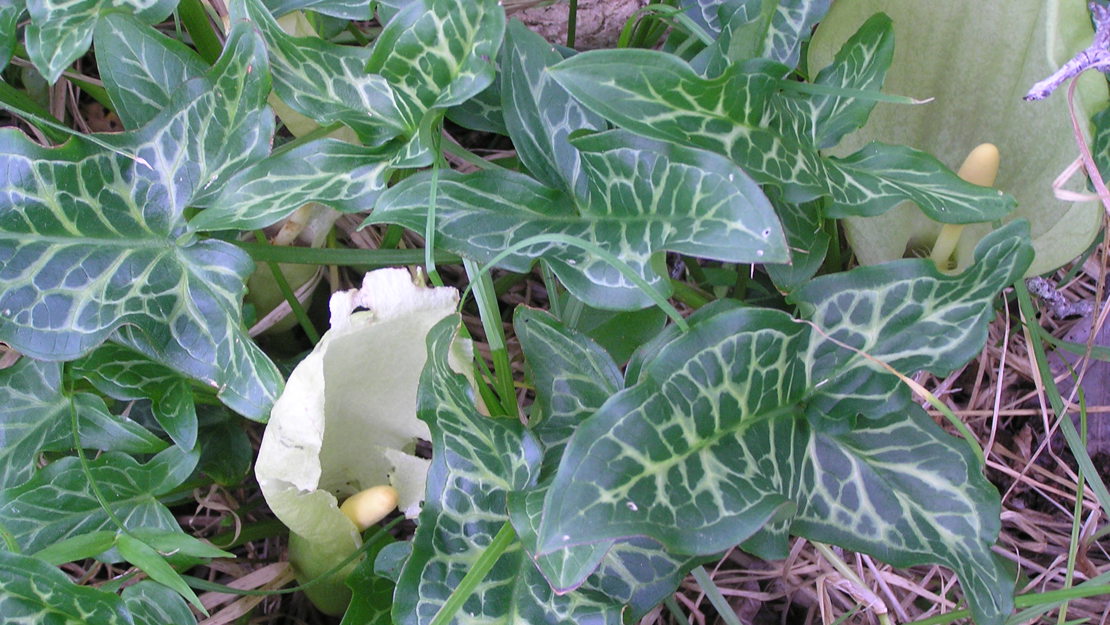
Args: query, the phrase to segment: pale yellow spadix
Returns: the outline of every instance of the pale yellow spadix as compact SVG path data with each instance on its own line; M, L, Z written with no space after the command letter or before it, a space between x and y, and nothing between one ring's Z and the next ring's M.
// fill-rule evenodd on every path
M993 186L998 174L1000 163L1000 154L998 148L990 143L984 143L975 147L966 158L958 171L959 177L974 184L987 187ZM944 224L933 247L930 257L941 271L950 270L950 260L956 248L964 228L963 224Z
M379 485L361 491L346 499L339 508L358 528L360 532L365 530L383 519L392 511L397 508L398 500L398 491L391 486L387 485Z

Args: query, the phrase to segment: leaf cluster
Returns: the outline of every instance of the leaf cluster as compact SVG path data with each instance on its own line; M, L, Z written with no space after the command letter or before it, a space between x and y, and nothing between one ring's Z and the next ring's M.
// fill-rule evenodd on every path
M629 30L631 47L579 53L547 42L507 16L497 0L235 0L222 29L213 30L203 2L76 1L0 5L0 62L22 57L52 83L92 46L103 89L88 91L120 116L124 133L74 133L7 84L0 101L59 145L42 145L13 127L0 131L0 339L25 357L0 373L7 400L0 408L0 564L0 612L11 618L62 618L83 623L191 623L203 608L179 572L224 553L186 534L169 509L194 484L243 484L251 458L241 419L265 420L283 384L279 369L246 331L242 302L254 262L238 234L279 224L307 204L356 215L398 237L401 227L424 236L427 272L436 281L434 255L462 257L471 280L495 366L478 359L475 376L459 375L447 360L460 320L451 315L429 333L416 411L431 435L432 461L415 533L408 542L373 542L346 580L354 594L343 623L627 623L668 598L689 571L735 545L766 558L784 557L791 534L867 552L898 566L937 562L955 570L977 623L1000 625L1013 609L1012 577L990 551L999 530L999 499L974 448L947 434L913 401L904 377L920 370L943 374L962 366L982 347L998 293L1023 275L1033 258L1026 223L1013 222L983 238L967 271L948 276L926 260L909 259L846 271L839 257L838 218L878 215L907 200L941 223L993 222L1014 208L1012 197L963 181L933 156L906 146L872 143L844 157L826 152L868 120L893 56L892 22L880 13L862 23L829 65L810 77L800 52L828 1L685 0L662 5ZM548 310L520 307L512 315L527 374L514 380L491 271L542 276ZM150 579L123 589L76 586L55 565L87 558L130 563ZM510 139L517 158L495 164L444 142L445 122ZM171 37L154 27L175 10L189 36ZM466 173L443 167L448 150L478 166ZM531 401L518 415L517 385L527 387ZM369 253L350 264L380 263Z

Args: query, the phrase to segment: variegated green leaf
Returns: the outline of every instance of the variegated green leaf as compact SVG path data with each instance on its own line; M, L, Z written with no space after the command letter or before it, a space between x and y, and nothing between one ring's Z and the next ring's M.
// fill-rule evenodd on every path
M514 329L526 356L537 395L527 424L544 448L540 478L553 476L567 443L577 426L623 386L623 376L606 352L584 335L568 330L548 314L520 307L514 315ZM509 515L520 540L534 557L537 566L552 587L561 592L575 588L595 569L612 546L612 540L563 550L552 556L535 556L535 532L547 486L510 494Z
M804 348L811 339L806 327L781 312L720 306L690 318L691 330L665 345L640 374L637 383L613 397L575 432L547 495L538 537L540 553L557 552L569 546L647 535L677 553L708 554L749 538L770 521L787 522L791 532L873 554L900 567L935 561L957 570L980 624L999 625L1012 607L1012 585L988 547L999 531L997 491L980 475L981 467L964 444L946 435L919 408L873 421L861 420L853 428L824 431L802 415L802 403L813 388ZM765 535L763 551L785 551L785 534Z
M767 264L765 268L777 288L784 293L792 292L812 279L820 269L824 261L832 239L825 229L824 201L820 200L799 204L789 204L782 201L778 192L769 192L768 196L774 206L782 222L791 254L791 264Z
M78 457L68 456L41 469L27 482L17 487L0 490L0 523L23 551L34 552L76 535L116 528L91 487ZM181 531L175 517L157 498L182 484L196 466L197 454L184 452L174 445L144 464L140 464L130 456L112 452L88 460L90 476L113 514L129 529L152 528L175 532Z
M909 390L878 363L884 363L907 375L920 369L943 375L970 360L981 348L986 338L987 324L994 317L992 302L997 292L1022 276L1033 257L1026 221L1015 221L985 237L975 251L975 264L957 276L941 275L930 260L903 260L818 278L791 295L804 317L815 323L815 339L810 345L808 355L818 393L811 399L810 410L819 414L850 417L861 411L879 417L909 402Z
M134 620L135 625L190 625L196 622L196 618L183 598L177 593L165 586L148 580L144 580L124 588L121 595Z
M894 36L890 19L880 12L867 20L839 51L832 63L819 72L812 84L836 89L877 92L881 89L886 72L892 61L894 50ZM785 95L781 100L782 112L792 118L787 126L800 130L811 143L822 149L837 145L845 135L863 126L876 103L872 100L828 95L810 95L802 98L796 95Z
M5 68L10 60L14 48L18 41L18 24L24 13L25 9L24 0L0 0L0 71Z
M496 0L478 0L462 3L451 0L415 0L405 5L386 25L375 43L373 53L366 67L367 72L381 75L395 90L399 107L410 132L422 127L424 114L433 109L442 109L459 104L479 93L492 83L495 72L493 61L497 56L505 30L505 11Z
M724 25L720 13L724 11L730 14L743 5L743 0L681 0L680 5L691 19L708 33L712 35L719 35Z
M467 129L503 135L508 135L502 108L502 97L500 91L500 81L495 80L490 86L475 96L456 106L449 108L446 113L446 117L451 121Z
M536 398L528 425L545 447L541 477L552 474L575 427L598 409L623 386L619 370L604 350L582 334L565 327L549 315L535 310L519 308L514 317L514 327L528 361L536 391ZM525 492L509 493L509 509L513 524L525 549L550 585L561 593L580 588L582 592L598 592L631 609L631 618L638 619L675 589L687 572L698 562L686 556L675 557L663 552L658 544L649 539L640 538L624 541L603 541L564 549L545 555L536 555L536 534L548 484Z
M371 0L262 0L270 12L277 17L296 10L309 10L326 15L345 19L366 21L372 18L371 11Z
M87 586L77 586L61 570L38 559L0 549L0 611L7 622L78 625L134 625L134 621L121 598L115 594Z
M397 149L388 146L368 148L333 139L322 139L276 154L242 170L228 182L220 196L213 200L210 207L191 220L190 225L200 230L255 229L275 223L308 202L318 202L344 212L366 212L372 209L379 195L385 188Z
M543 553L585 542L641 535L651 536L676 552L701 554L721 551L752 534L778 512L791 506L785 496L771 494L753 500L739 496L736 483L759 472L757 460L746 461L739 437L756 422L791 418L809 389L808 370L800 356L810 338L806 328L782 312L759 309L710 308L690 319L690 329L659 350L639 374L636 384L615 395L575 431L549 493L539 534L539 551ZM608 468L602 473L587 474L585 469L604 457ZM712 515L704 512L712 504Z
M377 573L375 565L379 553L387 546L396 542L389 534L377 534L375 538L375 542L365 549L365 557L346 578L345 583L351 590L351 602L343 615L343 619L340 625L392 625L390 618L394 592L396 585L394 581Z
M105 344L71 365L71 372L86 379L104 394L118 400L130 400L149 399L152 403L152 410L156 420L175 443L187 451L192 449L197 439L198 423L192 388L188 379L165 366L158 364L130 349L115 344Z
M719 78L705 79L677 56L650 50L607 50L582 53L547 70L584 105L621 126L645 136L708 149L729 157L760 183L782 187L787 201L798 202L823 196L831 197L830 216L879 214L903 200L912 200L938 221L964 223L996 219L1005 215L1014 205L1012 197L964 182L932 156L904 147L873 143L844 159L822 156L805 131L813 125L799 126L796 104L787 110L778 91L786 67L765 62L729 66ZM824 106L815 110L827 114Z
M25 43L29 57L39 71L50 83L54 83L71 63L88 50L98 18L109 12L123 10L131 13L147 23L156 23L165 19L177 4L177 0L27 0L27 8L31 16L31 22L26 28Z
M433 440L433 464L429 475L427 495L413 542L412 552L401 573L393 607L394 623L429 623L452 591L508 519L505 504L508 491L532 485L539 462L537 442L515 421L489 419L477 411L466 379L452 371L447 363L447 351L458 320L444 320L429 334L429 357L420 388L420 417L428 421ZM518 543L511 545L451 622L463 624L493 624L526 623L565 625L585 623L621 625L625 602L644 612L678 583L671 579L653 585L648 566L655 553L629 552L628 560L612 564L609 592L633 598L626 602L586 588L560 595L554 592ZM643 586L634 585L634 580L644 580Z
M179 41L163 35L138 18L127 13L109 13L97 22L95 32L98 67L101 78L114 106L114 110L126 128L135 129L149 122L160 112L172 104L174 92L188 80L202 76L208 67L198 54Z
M514 315L514 329L523 350L528 357L528 366L537 393L528 422L529 429L534 433L544 448L545 465L541 475L547 475L554 466L549 466L549 459L557 463L567 441L579 423L601 406L609 397L624 386L622 374L605 350L581 333L567 329L550 315L536 310L520 307Z
M61 387L61 364L35 361L24 357L13 366L0 371L0 389L5 400L0 406L0 489L14 487L25 483L32 475L40 453L47 451L65 451L73 448L73 417L76 417L83 447L132 453L154 453L164 448L166 444L136 423L111 415L101 398L87 393L65 394Z
M175 106L163 111L142 129L114 135L100 135L98 144L75 137L59 148L42 148L14 129L0 131L0 320L0 338L30 356L61 361L78 357L110 338L191 377L211 385L230 407L255 419L265 415L282 381L275 367L250 340L240 322L240 301L253 263L236 247L218 240L198 240L185 227L183 212L186 205L216 193L235 171L263 155L273 131L273 120L263 103L269 88L263 44L246 24L233 29L220 60L203 79L190 81L174 94Z
M270 59L275 93L291 108L323 125L339 122L348 125L366 145L379 145L403 133L406 128L391 87L382 76L367 72L366 68L371 52L363 48L333 44L317 37L295 37L285 33L259 0L245 0L231 4L232 19L249 19L259 30L266 42Z
M1101 203L1092 198L1080 201L1061 199L1052 191L1058 175L1075 160L1075 142L1061 139L1073 136L1072 113L1080 120L1108 105L1107 82L1098 72L1088 72L1078 77L1073 109L1064 93L1040 102L1026 102L1021 97L1034 83L1046 77L1091 43L1094 30L1088 3L1081 0L1047 3L1040 0L1015 0L1002 4L970 5L959 0L860 0L836 3L817 30L807 51L810 68L829 63L845 38L877 10L891 16L898 44L885 84L889 92L932 99L928 104L909 107L879 102L864 129L847 137L834 153L844 156L874 140L912 146L927 151L955 169L976 145L987 141L999 147L1001 165L994 186L1015 198L1018 206L1007 218L1029 220L1036 256L1026 276L1045 274L1083 254L1101 229L1104 213ZM845 220L841 227L860 264L868 265L920 254L932 248L942 226L910 204L903 204L878 217ZM990 222L966 226L952 255L958 269L971 265L975 244L995 227ZM1077 129L1089 138L1087 124L1080 122ZM1080 189L1084 183L1074 179L1071 189Z
M619 130L580 137L571 142L580 152L590 196L576 211L571 197L513 172L494 170L465 175L445 172L438 175L436 216L438 239L446 248L483 261L530 237L554 233L579 238L617 256L657 289L667 284L652 266L654 253L667 250L734 262L784 261L787 257L785 241L773 210L757 186L729 161L708 152L647 140ZM529 246L505 257L499 265L514 271L525 271L541 255L575 296L590 304L612 310L648 307L652 301L617 269L596 256L568 243L554 241ZM367 223L398 223L422 232L433 180L428 174L409 178L384 193Z
M494 60L504 32L504 11L495 0L459 3L448 0L424 0L409 2L388 22L375 41L373 50L333 44L315 37L292 37L285 34L258 0L245 0L231 15L247 17L258 25L270 48L276 92L290 107L322 124L341 122L351 127L366 145L379 145L399 135L408 143L397 162L406 166L420 166L430 162L431 126L438 122L443 109L459 104L485 89L494 79Z
M394 622L403 624L428 623L506 521L505 498L508 491L530 486L540 459L538 445L517 421L497 420L482 416L474 405L473 392L464 375L456 373L448 363L448 352L459 322L454 315L439 322L428 334L428 361L422 374L418 397L418 417L427 423L432 436L433 458L411 554L401 571L393 611ZM505 612L504 587L515 582L516 573L505 575L506 571L519 567L522 558L519 548L502 556L500 572L497 566L460 616L457 622L498 622L489 618Z
M775 14L765 40L765 53L761 55L791 67L797 67L803 41L808 40L810 33L814 26L825 14L828 10L831 0L778 0Z
M738 17L737 23L751 23L764 11L770 11L770 19L755 32L745 34L755 40L751 45L755 46L754 54L735 59L740 61L755 57L767 58L794 68L798 63L801 44L828 9L829 0L682 0L681 4L692 19L709 33L720 39L730 40L736 33L729 31L738 25L730 22Z
M585 199L587 190L579 153L567 139L575 130L605 130L605 120L582 107L545 72L546 68L562 60L562 56L545 40L514 19L510 24L506 38L501 90L505 124L521 162L534 177L550 187L563 190L576 197Z

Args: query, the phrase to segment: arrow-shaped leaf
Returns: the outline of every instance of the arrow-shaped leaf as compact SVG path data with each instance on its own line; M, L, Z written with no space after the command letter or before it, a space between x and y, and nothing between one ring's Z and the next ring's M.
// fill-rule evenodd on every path
M998 533L998 498L968 447L943 433L922 411L906 401L889 401L899 380L857 352L857 343L907 373L957 366L981 348L992 296L1022 273L1030 258L1026 226L1019 223L995 232L978 251L978 263L962 276L940 276L926 260L820 278L799 291L812 327L779 311L709 305L690 318L687 333L667 332L629 375L632 384L611 398L575 430L547 493L536 538L537 551L577 564L568 549L638 536L651 537L672 553L707 554L756 537L751 547L768 554L784 553L787 531L871 553L898 566L937 561L957 570L979 623L999 624L1012 607L1011 584L988 547ZM824 407L836 401L840 425L830 428Z
M420 390L420 417L428 421L433 440L433 462L429 477L427 494L411 553L400 575L393 611L394 623L428 623L508 519L505 502L509 490L531 486L539 463L537 441L515 421L497 420L481 415L473 404L469 383L447 365L447 351L458 321L445 319L429 334L429 355ZM654 564L664 559L638 545L627 550L625 559L610 563L605 581L597 580L597 586L557 595L519 544L513 544L503 553L452 622L476 624L512 622L531 623L620 625L627 603L638 614L645 612L679 583L673 568L661 581L655 579Z
M308 202L319 202L341 211L351 213L369 211L385 187L397 149L391 145L369 148L333 139L321 139L271 156L243 169L226 184L220 196L212 201L210 207L196 216L190 223L194 228L205 230L247 230L261 228L277 222Z
M905 374L925 369L943 376L968 361L982 348L993 312L992 301L997 293L1022 275L1033 258L1026 221L1015 221L983 238L975 252L975 263L959 276L941 275L930 260L902 260L817 278L791 295L804 317L811 320L817 328L807 356L818 392L811 398L809 409L817 414L851 417L860 412L878 417L900 408L910 400L908 389L894 376L887 373L881 362Z
M605 120L584 108L545 72L546 68L559 62L563 57L545 40L514 19L510 24L506 35L501 92L505 124L521 161L531 174L549 187L561 189L576 197L586 198L586 181L582 173L579 152L568 141L570 133L579 130L605 130Z
M1010 583L988 549L998 530L998 498L965 445L946 435L920 411L857 423L845 433L826 433L814 428L798 408L811 386L802 354L809 336L802 325L775 311L712 308L710 316L691 320L691 330L667 345L642 373L638 383L615 396L576 431L548 493L538 537L540 553L583 543L647 535L677 553L708 554L747 539L771 520L787 520L792 532L871 553L897 566L942 562L958 572L981 623L1000 623L1010 608Z
M101 398L88 393L80 393L70 396L62 391L60 364L23 358L16 364L0 371L0 389L5 400L0 406L0 489L22 485L32 476L39 453L46 451L65 451L73 448L73 426L72 417L76 416L83 447L134 453L153 453L165 448L165 443L138 424L112 416Z
M324 125L340 122L352 128L366 145L378 145L402 133L404 124L391 87L382 76L367 72L366 67L371 52L363 48L337 45L317 37L294 37L285 33L259 0L245 0L231 4L232 19L249 19L259 30L266 42L270 57L275 93L290 107Z
M204 78L187 82L175 96L176 106L165 110L140 130L114 135L101 135L97 144L76 137L57 149L40 147L12 128L0 132L0 324L0 338L32 357L56 360L75 359L110 338L176 370L214 386L228 405L249 417L264 416L280 384L279 373L241 328L240 302L252 264L244 252L219 240L195 240L186 230L182 214L186 206L216 192L237 169L261 156L272 134L273 122L263 103L269 88L265 49L247 24L233 29L221 59Z
M50 83L54 83L71 63L87 51L92 40L95 27L102 14L120 10L128 11L147 23L156 23L165 19L176 6L176 0L29 0L26 5L32 19L25 32L25 41L28 55L39 71Z
M130 456L113 452L88 460L89 476L96 481L98 492L93 491L77 457L69 456L48 465L36 473L32 479L17 487L0 490L0 523L24 551L34 552L73 536L116 527L97 497L102 496L114 515L129 529L152 528L181 533L176 517L157 499L185 481L195 466L198 453L187 454L174 445L144 464L140 464Z
M728 156L760 183L781 186L788 201L798 202L822 196L831 197L830 216L879 214L903 200L912 200L935 220L953 223L987 221L1004 216L1014 205L1012 198L961 180L932 156L904 147L872 143L844 160L823 156L806 130L817 127L816 121L799 116L797 103L784 107L780 86L785 67L764 61L728 66L722 75L711 79L703 78L677 56L650 50L609 50L581 53L550 69L551 75L584 105L621 126L645 136L700 147ZM884 50L860 38L843 62L856 64L853 55ZM826 76L854 80L855 73L836 70ZM812 108L813 115L830 115L828 107L822 105ZM836 119L856 119L846 113Z
M9 622L58 623L71 623L75 625L132 625L134 621L118 595L99 589L74 584L63 571L38 559L0 549L0 577L5 581L0 586L0 611Z
M130 14L112 12L97 20L95 32L98 70L117 113L126 128L131 129L138 128L149 122L160 112L172 104L174 92L188 80L202 76L208 67L197 53L179 41L163 35L138 18Z
M575 209L572 198L523 175L497 169L465 175L442 172L436 184L438 236L445 247L484 262L528 238L555 233L576 238L616 255L652 286L666 284L652 265L652 254L667 250L734 262L783 262L788 258L784 238L771 206L755 184L727 160L705 151L652 141L619 130L576 138L589 188L589 200ZM515 271L527 271L536 258L542 257L575 296L592 305L610 309L644 308L652 301L614 267L590 252L563 242L553 241L528 246L504 257L499 266ZM385 192L367 223L390 222L423 232L433 176L427 174L410 178Z
M118 345L105 344L71 365L71 372L85 378L104 394L118 400L150 399L153 413L157 421L175 443L187 451L192 449L197 440L198 422L192 387L189 380L165 366L153 362L134 351Z

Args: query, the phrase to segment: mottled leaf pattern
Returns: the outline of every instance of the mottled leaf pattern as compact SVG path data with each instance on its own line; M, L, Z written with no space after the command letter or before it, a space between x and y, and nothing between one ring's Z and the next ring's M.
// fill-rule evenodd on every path
M208 67L196 53L179 41L161 34L136 17L126 13L109 13L97 22L96 30L98 70L114 106L114 110L126 128L135 129L149 122L159 113L172 104L174 92L188 80L202 76Z
M548 473L549 458L557 462L567 441L579 423L595 411L612 395L624 386L621 372L606 352L585 335L565 328L549 314L537 310L520 307L514 315L514 329L523 350L528 356L528 366L537 393L528 422L529 428L537 437L544 449L544 470L541 475Z
M205 230L237 229L246 230L264 227L279 221L307 202L318 202L344 212L364 212L370 210L385 187L397 151L389 147L369 148L332 139L321 139L271 156L242 170L228 182L220 196L205 210L190 222L194 228Z
M115 527L93 492L76 456L69 456L55 462L38 471L30 481L18 487L0 490L0 523L24 551L33 552L74 536ZM157 499L185 481L196 464L196 454L187 454L176 447L170 447L144 465L129 456L112 452L88 460L90 473L115 516L129 529L150 528L181 532L174 515Z
M804 136L806 127L797 126L799 116L786 113L799 110L796 104L785 110L777 89L785 66L764 62L729 66L720 77L706 80L676 56L651 50L607 50L581 53L548 70L552 76L586 106L614 122L644 136L705 148L727 156L746 170L757 182L781 187L788 202L798 202L823 196L831 197L830 216L879 214L903 200L912 200L935 220L952 223L987 221L1004 216L1013 206L1012 197L962 181L932 156L907 148L874 143L844 159L821 156L817 145ZM814 110L824 115L832 114L823 105Z
M865 340L865 349L903 371L956 366L981 349L990 301L1003 286L1020 276L1031 258L1025 224L1019 223L985 239L972 269L958 277L942 277L925 261L905 261L886 273L861 274L855 271L819 279L798 291L801 303L831 292L828 306L802 306L818 328L777 311L710 305L691 317L689 332L663 334L629 376L631 385L611 398L575 430L547 493L536 540L539 553L571 558L567 548L639 536L651 537L673 552L704 555L749 539L759 553L785 555L787 531L867 552L898 566L938 561L958 572L979 624L1000 624L1012 607L1012 584L989 550L999 528L997 494L981 475L981 467L964 444L946 435L918 408L905 401L895 413L883 400L844 394L836 416L850 420L850 427L835 427L815 405L828 404L842 386L835 376L842 370L849 380L889 380L888 389L899 383L894 375L872 366L865 377L854 373L866 361L850 348ZM863 409L870 419L855 417Z
M461 104L448 109L445 116L453 122L467 129L503 135L508 135L502 108L502 101L499 81L495 80L490 86L472 98Z
M18 40L18 24L24 14L25 8L23 0L0 0L0 70L4 69L10 60L14 48Z
M514 316L514 326L523 351L528 354L529 367L536 390L536 398L529 416L529 427L544 448L541 477L551 477L562 458L565 445L579 424L594 412L613 394L623 387L623 376L606 352L585 336L565 329L551 315L521 307ZM535 556L535 533L547 485L536 489L510 494L509 509L518 536L551 586L561 592L576 588L595 570L612 546L612 541L574 547L546 556Z
M801 204L790 204L782 201L779 193L772 191L767 194L782 222L791 254L791 264L766 264L765 268L777 288L784 293L789 293L810 281L821 268L831 243L831 238L824 228L825 220L823 199Z
M244 0L231 5L233 19L249 19L259 30L266 42L270 59L275 93L290 107L324 125L340 122L352 128L366 145L379 145L404 132L404 123L391 88L382 76L365 71L371 51L361 48L334 44L315 37L294 37L286 34L258 0Z
M651 285L666 284L652 266L652 256L663 249L734 262L782 261L787 258L785 240L772 208L754 183L726 160L704 151L647 140L618 130L575 139L589 185L589 200L575 209L572 198L520 174L499 170L463 175L447 172L439 174L436 211L438 236L446 248L485 262L515 244L537 235L557 233L582 239L616 255ZM644 308L652 301L615 268L587 251L559 241L531 245L504 258L499 266L523 272L541 255L572 293L589 304L612 309ZM430 193L431 175L412 176L383 194L367 223L396 222L418 231L423 230Z
M421 127L425 113L432 109L444 108L460 104L483 90L493 81L495 70L493 65L504 34L505 24L504 10L496 0L476 0L462 4L452 0L417 0L408 3L387 24L375 42L374 50L366 68L369 72L381 75L397 93L397 101L409 130L413 131Z
M891 20L881 12L868 20L840 50L833 63L819 72L812 84L849 90L878 92L881 88L886 71L893 59L894 39ZM843 136L863 126L875 105L875 101L860 98L813 95L802 97L786 94L781 100L781 111L792 118L781 126L798 130L812 144L822 149L837 145Z
M134 625L134 621L124 605L124 601L115 594L94 588L76 585L61 570L38 559L0 549L0 578L3 582L0 586L0 612L8 622L79 625Z
M784 313L768 310L740 309L691 319L690 330L664 347L640 374L637 383L614 396L574 432L549 494L539 535L541 553L582 542L639 535L649 535L671 549L688 554L718 552L748 537L788 503L785 497L773 494L753 500L738 497L734 483L757 474L759 463L728 460L745 456L738 436L758 422L789 418L810 388L806 365L798 355L808 342L808 331ZM605 457L608 469L586 477L588 466Z
M515 315L514 324L523 349L527 354L537 395L528 424L544 446L543 477L561 460L566 443L577 425L592 414L623 386L619 370L602 348L582 334L566 328L548 314L520 307ZM547 485L525 492L510 493L509 506L513 524L523 545L550 585L561 592L578 589L582 592L599 592L617 604L630 606L632 619L637 619L673 591L686 573L698 561L685 556L674 557L662 551L657 543L649 539L639 538L619 542L605 541L563 549L547 555L536 556L536 534L547 489Z
M834 417L850 417L861 411L880 417L910 401L908 389L877 362L884 363L905 374L925 370L944 375L966 362L980 350L986 338L986 327L993 315L992 300L1000 290L1022 276L1034 256L1028 244L1028 223L1018 220L990 234L977 246L975 264L957 277L940 274L930 260L903 260L817 278L791 295L804 317L815 323L817 339L811 342L808 355L818 391L811 401L809 410Z
M197 442L198 422L192 387L189 380L165 366L156 363L136 352L118 345L106 344L71 365L72 373L85 378L101 392L110 397L120 400L151 399L153 413L158 423L176 444L186 451L191 450Z
M232 31L224 55L204 79L190 81L173 96L176 103L138 131L100 137L116 151L75 138L59 148L42 148L14 129L0 131L0 326L0 338L32 357L57 360L75 359L110 338L214 387L229 406L250 417L265 415L281 382L278 372L240 326L240 300L253 263L235 246L216 240L197 240L184 228L184 206L218 190L234 171L263 154L273 131L273 117L262 107L269 88L263 45L246 24Z
M545 68L562 60L562 56L545 40L514 19L508 27L501 90L505 124L521 162L533 176L549 187L563 190L578 198L586 198L586 180L582 173L579 152L568 141L569 134L577 130L604 130L606 126L604 119L582 107L545 72Z
M112 450L133 453L154 453L164 448L165 444L138 424L115 417L109 413L102 398L84 392L69 396L62 392L61 364L35 361L29 358L24 358L13 366L0 371L0 389L5 400L0 406L0 489L15 487L24 483L32 476L39 453L46 451L65 451L73 448L73 432L72 417L76 416L83 446L91 449Z
M801 42L807 39L812 28L828 9L829 0L682 0L680 4L697 24L716 37L726 39L730 38L729 19L740 14L742 21L749 21L762 12L766 3L774 3L770 23L763 29L755 56L766 58L794 67L798 64Z
M71 63L86 52L92 40L96 24L101 15L113 11L123 10L133 14L148 23L156 23L165 18L176 6L178 0L27 0L27 8L31 16L31 22L26 28L25 43L29 57L39 71L50 83L54 83Z
M476 411L467 381L447 367L446 352L458 321L445 319L429 335L429 358L420 389L420 416L429 422L434 448L426 501L413 543L413 550L402 571L394 605L394 623L428 623L508 518L505 506L507 492L532 485L539 462L537 442L514 421L492 420ZM655 604L679 582L675 567L660 575L648 565L670 559L640 544L626 550L624 557L607 565L608 575L597 588L587 587L566 594L556 595L519 544L514 544L502 555L484 581L456 615L454 623L523 623L620 625L626 604L642 613Z
M295 10L309 10L331 16L352 20L369 20L371 16L371 0L262 0L266 7L276 16L280 16Z
M508 491L526 487L532 482L540 451L532 438L525 435L520 423L483 417L475 408L469 383L448 364L447 354L459 321L454 315L438 323L428 334L428 360L422 375L418 400L418 416L428 424L432 436L433 458L429 472L424 506L421 512L411 554L401 572L393 610L395 623L429 623L448 596L506 521L505 496ZM476 622L504 609L504 587L515 582L515 573L505 576L513 565L492 571L487 587L474 595L478 603L463 610L480 617ZM519 566L521 556L519 549L502 557Z
M134 620L135 625L189 625L197 621L183 597L165 586L148 580L144 580L124 588L121 595Z
M828 10L831 0L778 0L775 14L765 42L765 57L795 68L799 63L801 43L808 39L812 29Z

